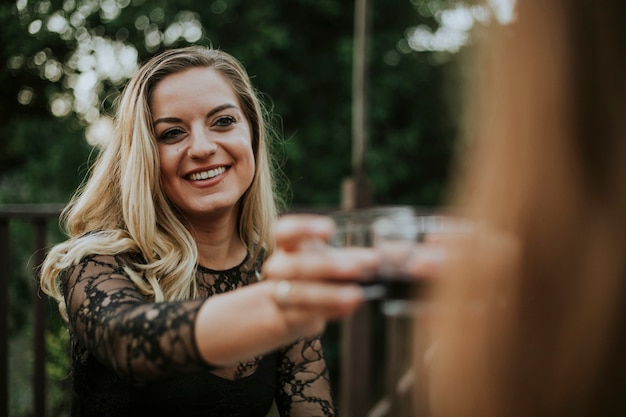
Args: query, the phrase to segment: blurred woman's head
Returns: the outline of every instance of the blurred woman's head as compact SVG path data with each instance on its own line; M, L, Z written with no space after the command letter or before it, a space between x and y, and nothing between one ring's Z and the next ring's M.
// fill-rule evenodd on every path
M432 396L436 416L612 415L626 412L622 401L626 371L622 353L625 348L623 324L625 320L626 237L626 123L623 100L626 95L626 27L621 21L626 5L622 0L583 1L549 1L518 1L517 18L510 26L494 28L490 37L475 55L473 84L468 88L466 146L467 154L459 168L453 200L482 232L468 239L446 272L438 297L448 308L438 332L440 350L432 367Z

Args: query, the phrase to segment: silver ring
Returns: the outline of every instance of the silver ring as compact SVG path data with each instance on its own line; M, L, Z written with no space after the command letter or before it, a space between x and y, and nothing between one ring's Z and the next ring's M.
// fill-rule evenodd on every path
M278 305L282 307L287 307L290 303L290 296L292 289L292 284L287 280L281 280L276 286L275 295L275 299Z

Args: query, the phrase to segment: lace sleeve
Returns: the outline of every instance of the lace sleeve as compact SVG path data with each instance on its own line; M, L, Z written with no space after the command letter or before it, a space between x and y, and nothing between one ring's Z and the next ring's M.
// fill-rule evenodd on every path
M330 389L329 374L324 356L321 342L319 338L300 340L284 349L281 353L278 368L278 380L276 401L281 417L324 417L336 415Z
M79 264L63 272L62 282L69 318L69 327L73 338L82 348L119 374L138 380L148 380L206 366L199 357L194 338L194 320L203 300L153 303L146 302L123 268L126 258L122 256L97 256L85 257Z

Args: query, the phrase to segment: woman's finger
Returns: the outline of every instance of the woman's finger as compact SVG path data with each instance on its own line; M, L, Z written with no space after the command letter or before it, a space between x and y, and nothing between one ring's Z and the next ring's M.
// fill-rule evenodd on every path
M275 251L266 261L263 267L263 277L270 280L282 280L286 279L299 280L352 280L369 279L378 271L379 259L378 255L373 249L363 248L333 248L327 247L323 249L304 250L297 252L288 252L280 250Z
M448 249L445 245L433 244L418 244L407 262L407 269L410 274L416 277L430 279L438 277L448 261Z
M332 319L350 314L364 299L363 289L356 285L351 285L331 283L309 282L283 280L276 283L274 293L274 298L277 305L287 313L302 315L302 318L314 316Z
M335 229L335 225L332 219L325 216L312 214L294 214L283 216L277 220L274 226L274 236L277 246L283 250L289 252L298 250L305 244L312 242L327 242Z

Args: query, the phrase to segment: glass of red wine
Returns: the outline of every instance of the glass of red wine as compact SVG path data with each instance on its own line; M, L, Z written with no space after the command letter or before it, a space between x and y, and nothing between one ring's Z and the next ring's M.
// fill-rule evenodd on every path
M378 221L393 221L400 218L411 219L415 216L415 210L409 206L377 206L375 207L337 212L330 214L336 224L336 230L331 239L330 246L341 247L368 247L370 248L375 246L374 240L373 225ZM370 276L364 277L359 281L365 292L366 299L374 300L379 299L384 299L387 289L387 282L385 278L391 274L385 270L382 276L379 270ZM385 262L382 264L386 267L389 263Z
M468 224L459 218L450 215L430 212L418 212L410 206L377 206L364 209L335 212L331 214L336 224L336 231L331 239L330 246L343 247L366 247L375 248L380 257L380 266L372 276L363 277L360 283L364 288L367 300L382 300L382 312L389 316L414 315L423 307L428 307L426 302L433 283L433 277L415 270L416 259L420 262L440 263L445 261L446 243L468 228Z

